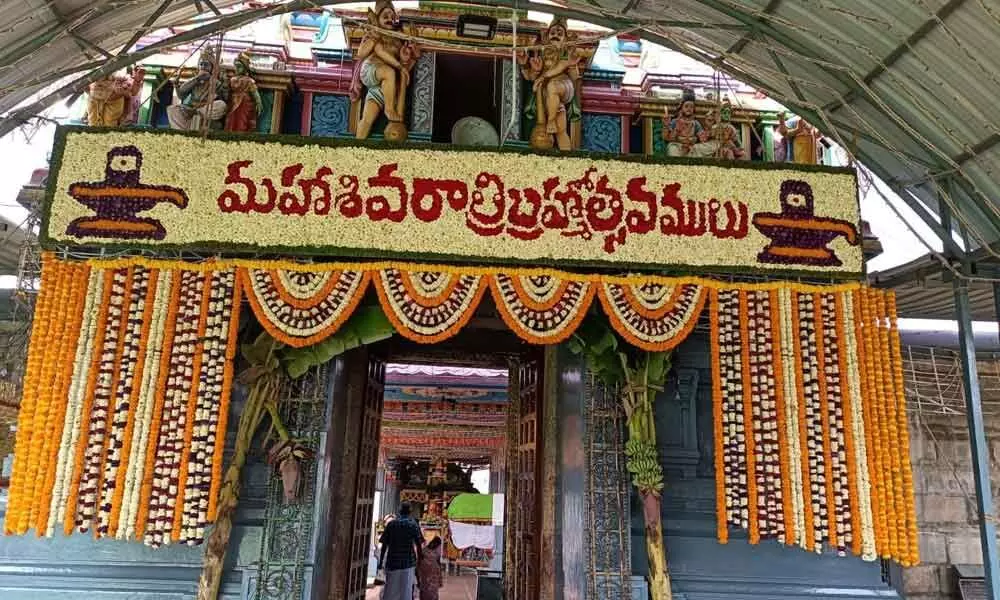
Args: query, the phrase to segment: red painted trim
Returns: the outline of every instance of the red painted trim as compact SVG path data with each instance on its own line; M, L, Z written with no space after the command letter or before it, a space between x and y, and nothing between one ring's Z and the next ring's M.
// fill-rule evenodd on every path
M305 136L309 136L311 132L311 118L313 94L313 91L305 91L303 99L303 105L301 121L301 135Z
M626 97L617 93L613 94L588 94L585 88L582 100L582 108L584 112L625 115L632 115L638 104L637 99Z
M297 86L304 92L331 93L344 93L349 89L353 74L353 62L346 60L343 64L329 65L321 67L295 67L291 72Z

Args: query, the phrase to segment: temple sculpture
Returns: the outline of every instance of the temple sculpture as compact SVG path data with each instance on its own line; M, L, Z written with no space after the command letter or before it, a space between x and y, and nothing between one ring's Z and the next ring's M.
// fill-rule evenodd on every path
M175 129L196 131L201 129L206 118L210 125L219 125L221 120L227 113L228 84L222 76L214 49L208 47L200 55L197 74L177 88L177 96L181 103L167 107L167 114L171 127Z
M781 148L784 152L779 152L777 159L802 164L817 164L819 161L817 144L818 140L818 134L814 127L799 116L789 120L784 112L778 114L778 131L783 139Z
M666 107L664 111L662 136L667 145L667 155L673 157L711 157L719 147L706 139L702 124L695 118L696 100L694 91L686 88L682 93L681 103L675 114L671 116Z
M366 90L363 107L355 136L360 139L366 139L383 111L388 121L384 134L386 140L397 142L404 141L408 134L404 120L407 89L410 83L412 69L419 57L419 49L411 43L390 34L398 28L398 16L391 0L378 0L374 11L368 10L368 29L355 58L355 66L349 96L354 103L362 100L362 86Z
M263 109L263 102L255 80L250 74L251 62L249 51L244 51L238 55L234 63L235 75L230 78L228 82L230 96L228 110L225 121L225 130L233 132L252 132L256 130L258 118Z
M711 148L711 156L727 160L735 160L743 158L745 153L740 144L739 132L731 122L732 114L732 106L728 99L724 99L719 107L710 112L704 128L701 133L700 139L703 144L702 148L707 151Z
M87 123L92 126L117 127L135 123L137 119L140 93L145 73L144 69L140 67L126 75L114 74L91 83L88 90L88 98L86 114Z
M540 38L545 48L539 53L530 54L522 53L518 59L524 79L533 82L533 93L525 110L526 117L535 119L535 126L531 136L531 147L542 149L551 148L555 137L555 145L561 150L570 150L579 146L579 125L582 114L578 90L581 79L579 64L584 55L576 46L569 44L571 40L565 17L555 17Z

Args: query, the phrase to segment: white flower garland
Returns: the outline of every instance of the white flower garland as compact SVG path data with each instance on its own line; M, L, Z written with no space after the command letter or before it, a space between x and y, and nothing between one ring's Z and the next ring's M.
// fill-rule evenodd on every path
M856 318L852 292L842 292L845 323L845 340L848 366L847 377L851 400L850 405L852 416L852 429L854 440L854 457L857 480L856 486L858 493L862 542L862 558L868 562L878 559L876 548L875 533L871 500L871 483L869 474L862 400L860 367L858 361L858 342L855 329Z
M51 537L55 532L56 526L64 521L74 466L74 459L80 432L85 390L93 356L98 317L98 311L95 303L102 298L104 271L100 269L92 269L89 275L80 335L74 360L73 374L67 398L67 407L57 461L56 476L52 493L46 536Z
M125 483L121 512L115 537L119 539L129 539L135 536L135 523L140 507L141 493L155 400L154 396L162 355L166 321L173 278L173 272L169 270L160 270L152 309L147 352L143 366L137 405L135 410L136 420L133 430L131 452Z
M800 405L803 399L798 394L796 382L799 375L796 369L795 354L795 345L798 341L793 339L791 291L783 287L779 292L779 310L781 331L783 379L785 394L786 429L785 434L788 446L789 464L789 476L792 506L794 537L800 547L805 548L806 537L801 453L802 449L799 429Z

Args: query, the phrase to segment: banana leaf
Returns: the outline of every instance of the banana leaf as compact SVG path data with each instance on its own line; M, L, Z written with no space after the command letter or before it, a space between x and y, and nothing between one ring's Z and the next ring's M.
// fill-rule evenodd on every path
M378 305L360 307L339 330L321 342L305 348L284 348L281 353L281 360L289 377L293 379L301 377L312 367L324 364L336 356L363 345L371 344L391 337L396 331Z

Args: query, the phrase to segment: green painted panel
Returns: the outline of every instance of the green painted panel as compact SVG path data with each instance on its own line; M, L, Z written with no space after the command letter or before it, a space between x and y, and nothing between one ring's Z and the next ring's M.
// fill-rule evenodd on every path
M263 106L262 111L257 120L257 131L260 133L271 133L272 115L275 90L262 90L260 91Z
M662 137L663 125L662 119L658 118L654 118L652 121L651 133L652 137L652 149L654 155L666 155L666 144Z

